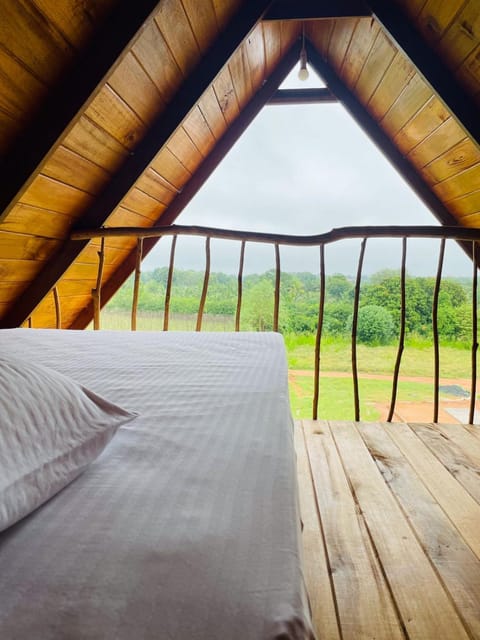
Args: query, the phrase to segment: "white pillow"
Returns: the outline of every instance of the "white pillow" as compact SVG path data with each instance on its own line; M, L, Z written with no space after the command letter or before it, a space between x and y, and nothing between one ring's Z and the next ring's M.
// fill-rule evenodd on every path
M113 436L119 426L131 420L136 414L124 410L98 396L64 375L40 365L29 363L23 360L0 356L0 532L35 509L78 476L101 452Z

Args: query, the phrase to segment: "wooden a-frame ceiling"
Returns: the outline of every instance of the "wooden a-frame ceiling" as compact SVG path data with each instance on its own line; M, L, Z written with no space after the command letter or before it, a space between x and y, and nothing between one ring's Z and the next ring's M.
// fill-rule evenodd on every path
M84 328L92 318L91 291L96 281L99 241L70 241L71 230L109 226L145 226L171 224L263 106L273 97L282 81L299 58L303 31L305 35L309 62L442 223L480 228L480 3L476 0L184 0L0 0L0 138L2 187L0 193L0 327L20 326L29 316L33 327L55 327L53 286L60 296L63 328ZM107 239L102 297L105 302L134 269L135 239ZM155 240L147 240L145 250L150 250Z

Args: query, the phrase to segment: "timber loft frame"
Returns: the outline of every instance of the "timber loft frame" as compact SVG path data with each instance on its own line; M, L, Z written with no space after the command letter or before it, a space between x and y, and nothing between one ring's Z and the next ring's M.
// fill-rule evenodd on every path
M282 0L273 1L240 2L234 16L218 33L166 106L149 124L147 132L111 174L110 178L75 221L73 231L103 227L151 165L159 152L179 129L194 105L198 103L258 24L287 25L303 20L309 65L325 80L328 89L281 91L277 88L300 58L301 38L297 35L279 58L271 72L258 89L251 93L237 116L204 157L187 182L175 191L174 195L152 224L168 225L173 223L265 104L302 103L340 101L442 224L449 226L461 224L441 195L431 188L423 176L344 79L328 55L321 52L314 31L316 24L337 19L352 19L378 23L398 50L413 64L416 72L451 115L477 150L480 146L480 126L477 102L397 4L380 0L302 1ZM109 20L103 23L68 69L51 89L31 120L18 136L1 163L3 186L0 196L0 222L8 222L9 216L44 166L54 155L56 146L80 119L84 105L95 99L100 87L161 5L150 0L140 0L134 3L118 1ZM0 327L20 326L27 319L87 247L88 241L73 241L65 234L62 243L23 289L0 319ZM102 286L102 301L106 303L136 266L136 250L133 246ZM93 316L93 306L89 300L68 325L73 328L84 328ZM144 257L154 247L157 238L146 238L143 247Z

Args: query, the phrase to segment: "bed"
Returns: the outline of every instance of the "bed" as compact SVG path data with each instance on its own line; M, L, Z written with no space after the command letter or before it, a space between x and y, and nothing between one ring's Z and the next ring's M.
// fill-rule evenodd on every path
M29 638L81 640L94 639L252 640L313 638L303 578L292 425L289 407L285 354L281 337L275 334L140 333L14 329L0 331L0 355L49 366L138 416L120 427L103 452L81 475L32 513L0 533L0 637L10 640Z

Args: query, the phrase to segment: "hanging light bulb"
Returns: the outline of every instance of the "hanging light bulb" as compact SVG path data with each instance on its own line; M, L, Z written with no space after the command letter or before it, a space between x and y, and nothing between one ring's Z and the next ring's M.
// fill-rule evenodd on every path
M305 47L305 26L303 22L302 39L302 48L300 54L300 68L298 74L299 80L304 81L308 79L309 73L307 67L307 55Z
M300 81L305 81L309 78L309 73L307 67L307 58L306 51L303 47L300 56L300 68L298 73L298 77Z

